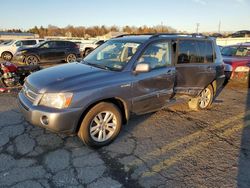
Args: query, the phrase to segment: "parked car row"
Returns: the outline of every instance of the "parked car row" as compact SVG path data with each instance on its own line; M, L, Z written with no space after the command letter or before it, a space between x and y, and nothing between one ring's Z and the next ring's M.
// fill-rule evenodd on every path
M6 41L0 44L0 57L8 61L12 60L12 59L14 55L17 51L18 50L24 48L32 47L40 43L41 42L45 40L43 39L23 39L21 40L16 40Z
M99 40L93 41L86 43L76 42L57 40L32 39L31 39L25 39L21 40L17 40L5 41L0 44L0 57L7 61L11 61L14 57L14 60L22 63L31 64L36 64L46 62L57 62L62 61L71 62L75 61L79 58L84 57L100 45L104 43L104 40Z

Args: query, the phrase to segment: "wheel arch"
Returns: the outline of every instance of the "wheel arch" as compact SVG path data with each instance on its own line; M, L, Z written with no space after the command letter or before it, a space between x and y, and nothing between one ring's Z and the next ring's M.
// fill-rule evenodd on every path
M82 113L78 121L77 128L76 126L75 132L76 134L79 130L81 125L81 123L85 116L91 108L98 104L102 102L106 102L111 103L117 106L121 112L122 118L122 124L126 124L128 122L129 118L129 110L127 105L125 101L122 99L118 97L112 97L114 98L109 98L96 101L92 103L86 108L85 109Z
M27 53L29 54L25 55L25 60L23 61L26 61L26 58L29 56L35 56L39 61L40 63L41 60L39 55L34 53Z
M217 90L217 81L215 79L210 85L212 86L213 90L213 95L216 96Z
M11 54L13 58L14 54L10 51L6 50L4 52L3 50L0 57L4 56L3 55L3 53L7 52Z

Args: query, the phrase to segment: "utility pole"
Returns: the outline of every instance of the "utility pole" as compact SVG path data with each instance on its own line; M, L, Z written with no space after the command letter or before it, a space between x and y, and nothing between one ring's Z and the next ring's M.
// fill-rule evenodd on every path
M200 23L196 23L196 34L199 34L199 29Z
M219 22L218 29L218 33L222 32L221 31L221 19Z

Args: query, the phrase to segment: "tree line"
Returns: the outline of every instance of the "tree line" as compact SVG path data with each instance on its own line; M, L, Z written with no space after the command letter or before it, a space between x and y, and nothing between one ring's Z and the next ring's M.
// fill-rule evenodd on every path
M109 27L104 25L100 26L96 26L86 27L82 26L76 27L70 25L62 28L52 25L48 25L48 27L44 27L42 26L38 27L36 26L32 28L25 31L25 32L29 32L34 34L38 34L40 37L49 36L58 36L77 37L81 37L86 38L91 37L102 36L109 33L110 32L122 32L130 34L135 34L152 33L165 32L167 33L172 32L176 32L176 30L168 26L163 25L149 26L145 26L147 25L137 27L135 26L128 26L128 25L123 27L113 26L109 26ZM14 29L10 30L6 31L13 32L23 32L19 29Z

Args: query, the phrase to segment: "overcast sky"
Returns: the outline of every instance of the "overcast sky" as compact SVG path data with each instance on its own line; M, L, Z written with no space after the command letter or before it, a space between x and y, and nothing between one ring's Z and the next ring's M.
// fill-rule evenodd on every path
M200 23L199 31L218 31L219 20L221 23L221 31L234 31L246 29L250 29L250 0L2 0L0 6L0 29L4 29L17 28L26 29L36 26L34 25L47 27L50 24L62 27L69 25L78 26L82 26L105 25L109 26L113 25L122 26L128 25L133 26L137 26L146 25L151 26L163 24L170 26L178 30L191 32L195 32L196 23Z

